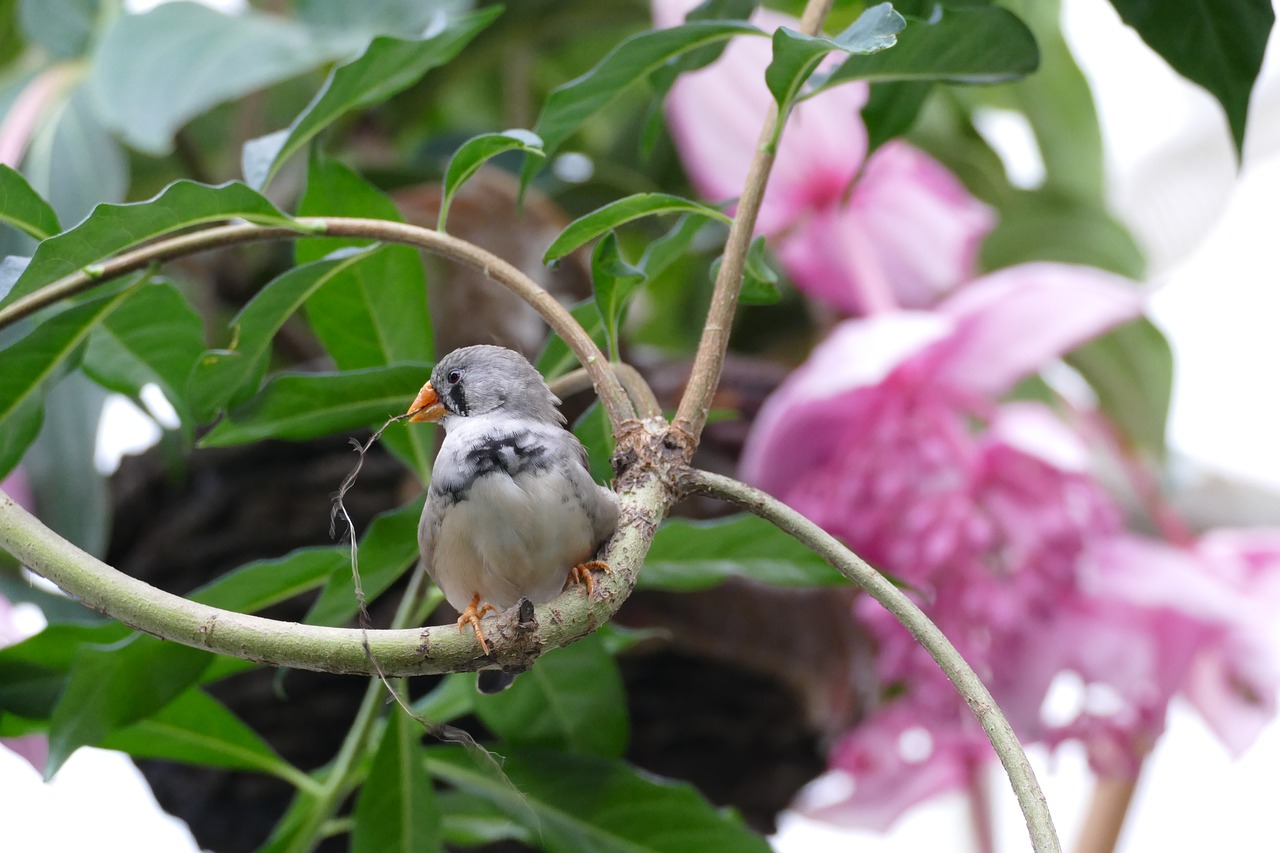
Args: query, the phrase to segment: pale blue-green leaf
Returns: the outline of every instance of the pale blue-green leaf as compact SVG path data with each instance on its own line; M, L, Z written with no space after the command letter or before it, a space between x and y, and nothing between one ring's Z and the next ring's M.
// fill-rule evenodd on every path
M565 256L593 239L624 224L646 216L673 213L687 213L718 220L727 224L731 222L730 218L715 208L677 196L665 193L639 193L614 201L571 222L544 252L543 263L549 263Z
M493 6L482 10L450 19L441 28L430 30L422 39L408 40L382 36L375 38L361 56L334 69L321 90L282 136L272 134L278 143L256 145L251 163L247 158L241 162L246 181L254 187L261 187L271 180L280 165L322 130L346 113L382 102L413 84L431 69L448 62L501 12L501 7Z
M100 14L100 0L20 0L18 19L23 35L29 42L40 45L54 60L65 60L77 57L83 53L89 42L96 22Z

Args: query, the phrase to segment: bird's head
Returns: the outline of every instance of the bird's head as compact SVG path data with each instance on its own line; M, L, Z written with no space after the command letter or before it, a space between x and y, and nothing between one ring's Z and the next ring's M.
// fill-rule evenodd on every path
M451 417L469 417L497 413L555 423L565 420L557 408L559 401L550 391L541 375L522 355L504 347L488 345L476 345L455 350L439 360L432 372L431 379L420 391L409 410L413 422L438 421Z

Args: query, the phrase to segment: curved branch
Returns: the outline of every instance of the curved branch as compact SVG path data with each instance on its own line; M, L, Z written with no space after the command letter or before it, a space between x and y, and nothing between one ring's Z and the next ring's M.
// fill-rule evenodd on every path
M690 492L726 500L771 522L812 549L886 608L932 656L963 697L982 726L1005 769L1023 812L1035 851L1060 851L1060 846L1046 801L1019 741L988 690L960 654L931 620L905 595L876 570L807 518L764 492L725 476L691 470L682 478L681 485Z
M614 570L596 579L596 593L589 599L576 587L536 609L533 629L518 624L517 607L486 621L485 631L495 649L485 657L471 631L459 632L454 626L393 630L338 628L283 622L206 606L163 591L116 570L69 543L0 491L0 545L16 559L88 606L141 631L182 644L269 665L345 674L378 674L365 652L364 639L385 675L393 677L471 670L488 666L527 667L542 651L563 646L590 632L612 617L633 589L638 572L665 507L666 490L653 472L634 481L621 497L622 516L618 530L603 556Z
M611 366L637 411L637 415L642 421L662 416L662 409L652 389L642 375L631 365L621 362L612 362ZM594 386L590 376L584 368L578 368L551 381L549 385L553 393L562 398L584 391Z
M158 241L64 277L0 310L0 328L60 300L156 262L170 260L209 249L247 242L321 236L354 237L412 245L477 269L530 304L565 341L589 373L616 433L624 422L637 416L630 400L599 347L560 303L516 267L487 251L458 238L418 226L385 220L333 217L301 217L296 220L305 231L244 223L218 226Z
M688 383L673 422L674 431L686 442L686 458L691 459L706 423L713 397L718 387L743 280L745 261L775 156L769 144L778 123L777 108L772 106L762 129L727 239L723 259L717 275L710 306ZM832 4L832 0L809 0L800 24L800 33L817 35Z

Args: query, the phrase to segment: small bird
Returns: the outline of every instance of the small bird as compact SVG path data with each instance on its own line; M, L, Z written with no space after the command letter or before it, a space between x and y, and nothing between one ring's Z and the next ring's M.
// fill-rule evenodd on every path
M446 435L437 457L418 532L420 550L425 567L459 615L459 630L471 625L485 654L490 651L480 623L485 613L505 611L524 598L535 604L553 599L571 583L583 583L589 596L594 590L592 570L609 571L607 564L592 558L616 530L619 513L617 494L593 482L584 446L564 426L559 401L534 367L522 355L501 346L479 345L454 350L439 361L409 409L410 422L442 422ZM481 670L477 684L482 693L498 692L510 684L515 676L498 670Z

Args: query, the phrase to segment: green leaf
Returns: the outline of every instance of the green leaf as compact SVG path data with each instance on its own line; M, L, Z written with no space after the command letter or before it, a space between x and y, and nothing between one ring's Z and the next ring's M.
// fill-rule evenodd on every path
M213 657L207 652L137 634L122 645L81 647L76 653L66 688L52 714L49 735L49 756L44 778L51 778L76 749L82 746L99 744L110 733L147 717L162 708L196 682Z
M221 768L270 774L291 782L302 776L301 772L285 761L259 736L222 704L197 687L192 687L149 717L113 732L102 739L100 745L104 748L123 751L137 758L160 759Z
M1094 266L1136 279L1142 277L1145 263L1142 251L1127 228L1095 205L1050 191L1039 190L1013 193L1001 209L999 222L983 241L980 252L980 263L986 269L997 269L1037 260L1084 264Z
M434 341L427 305L427 291L420 253L411 246L386 246L371 256L331 277L306 300L306 313L312 328L342 370L385 366L399 362L430 362L434 356ZM309 166L307 189L299 208L305 215L341 215L400 221L400 214L392 202L355 172L340 163L315 156ZM435 448L430 433L406 424L394 424L382 435L386 447L415 471L423 482L428 479ZM367 245L369 241L308 239L297 242L294 253L299 264L329 255L338 247Z
M1243 148L1250 94L1260 70L1275 17L1271 0L1165 0L1156 4L1150 0L1112 0L1112 4L1126 24L1134 28L1146 43L1179 73L1207 90L1223 105L1238 152Z
M468 848L494 844L502 841L513 840L531 846L536 842L536 836L531 831L515 824L496 806L483 797L455 790L449 790L437 793L437 800L443 823L444 840L449 844Z
M128 204L99 204L90 216L74 228L40 243L34 256L2 304L11 302L61 278L109 257L122 250L185 228L238 218L265 225L296 227L295 223L262 196L239 182L211 186L183 180L173 183L151 200Z
M0 440L0 478L10 471L39 429L43 407L43 394L53 382L78 360L83 344L95 326L129 296L128 290L107 297L103 297L58 313L43 322L0 353L5 368L0 371L0 432L5 438Z
M872 152L891 139L904 135L912 128L933 86L931 81L880 82L871 86L869 97L861 113L868 135L868 151Z
M89 83L85 81L49 105L46 111L48 117L32 140L22 164L22 169L33 189L48 201L62 222L80 222L100 203L121 201L128 191L130 170L125 151L102 122L93 106Z
M192 600L213 607L247 613L253 613L320 586L332 573L349 567L349 549L344 546L317 546L296 549L283 557L250 562L201 587L189 596Z
M129 629L116 622L102 623L93 624L51 624L39 633L19 643L0 649L0 712L16 714L31 719L48 719L65 688L68 674L79 650L86 645L116 643L131 635Z
M416 701L411 706L416 714L434 723L446 723L473 712L475 696L479 695L475 688L475 677L471 672L447 674L434 689Z
M849 80L943 80L952 82L989 83L1018 79L1038 68L1039 55L1034 38L1024 23L1007 10L995 5L961 6L939 6L932 20L909 20L893 49L878 53L850 56L809 94Z
M362 587L367 601L372 601L394 583L414 563L418 555L417 527L425 499L425 493L402 507L380 514L371 521L359 543L357 555ZM351 568L349 547L342 547L342 561L331 570L320 594L312 605L303 621L309 624L340 626L352 618L358 609Z
M202 447L231 446L270 438L292 440L303 440L332 433L382 425L388 417L404 412L430 369L428 364L402 364L389 367L334 373L283 373L272 378L258 395L234 409L200 441Z
M367 252L345 249L334 253L329 258L292 268L268 283L253 298L229 323L232 341L228 348L208 351L199 359L190 377L190 386L198 417L203 421L211 420L222 408L241 402L256 391L267 370L273 337L289 317L305 303L308 298L327 282L369 257Z
M137 399L144 384L154 383L161 389L190 433L192 416L186 393L187 379L203 352L204 329L200 317L177 288L166 282L152 282L142 286L108 316L91 334L83 365L86 373L104 387Z
M441 819L431 780L424 765L419 726L407 715L393 709L354 809L355 824L351 840L351 853L387 853L391 851L421 851L426 852L443 850Z
M7 165L0 164L0 220L20 229L37 240L43 240L59 232L61 228L53 208L31 188L25 177Z
M555 151L589 118L612 102L633 84L646 79L673 59L708 45L722 42L735 35L763 35L759 29L744 22L707 22L703 21L634 35L617 45L593 68L581 76L558 87L550 93L533 130L543 139L547 155ZM527 161L524 177L526 183L532 176L534 169Z
M129 146L158 157L172 152L174 134L190 120L222 102L233 100L300 74L344 54L351 46L312 39L304 26L284 18L247 9L235 15L224 14L197 2L165 3L141 14L118 14L104 32L93 53L88 75L97 107L104 120Z
M618 760L543 750L515 748L504 750L503 770L509 782L483 770L476 761L458 746L428 747L428 766L433 774L464 790L486 797L516 821L537 834L545 850L551 853L676 853L769 853L767 841L744 826L738 817L716 810L690 785L668 781L637 771Z
M773 95L783 121L779 121L771 144L776 146L786 117L804 85L827 54L833 51L841 51L853 54L871 54L894 46L897 34L907 25L905 19L895 11L890 3L882 3L864 11L847 29L834 38L804 35L786 27L777 28L772 37L773 57L765 73L766 84Z
M453 18L424 38L411 40L382 36L375 38L360 57L334 69L318 94L287 129L252 141L245 145L242 157L242 169L247 183L259 189L266 185L284 162L317 134L346 113L382 102L418 81L426 72L448 62L501 12L501 6L491 6L483 10Z
M1156 326L1144 318L1125 324L1073 351L1066 359L1088 382L1098 396L1101 407L1132 443L1159 458L1164 455L1166 426L1172 392L1173 356L1167 340Z
M765 256L765 240L763 236L757 236L749 246L744 269L744 280L739 299L740 303L755 305L773 304L782 297L778 287L778 277L775 271L769 266Z
M847 580L824 560L792 537L760 518L746 514L708 521L670 519L659 528L639 576L639 588L688 591L710 588L732 577L743 577L763 583L782 586L821 586L847 584Z
M616 234L610 231L597 245L593 253L591 266L595 302L600 313L608 340L611 357L615 359L619 358L619 328L624 319L632 294L647 280L644 271L629 263L619 247Z
M612 460L615 444L612 428L607 415L597 399L586 410L573 425L573 431L587 450L589 468L593 479L602 483L609 483L613 478Z
M674 195L663 193L639 193L612 202L571 222L553 242L544 254L543 261L549 263L565 256L593 239L626 223L646 216L670 213L690 213L718 220L727 224L732 223L730 218L714 208Z
M19 4L19 21L23 34L29 42L39 45L47 51L52 59L63 60L74 58L83 53L88 44L99 14L100 0L22 0Z
M474 700L476 714L487 727L510 745L544 747L576 753L618 757L625 751L628 737L628 722L624 688L616 664L593 634L573 644L557 649L541 657L530 671L520 675L508 690L492 695L477 694Z
M449 208L453 197L465 182L489 160L503 153L516 150L525 152L528 157L540 161L546 157L542 149L542 140L534 133L521 129L512 129L501 132L479 135L464 142L455 153L447 165L443 181L443 193L437 227L439 231L444 232Z
M576 356L558 335L550 334L545 346L535 361L535 365L540 373L549 381L567 373L578 367L579 363ZM580 302L571 309L572 316L603 350L607 344L601 312L596 308L594 298Z

